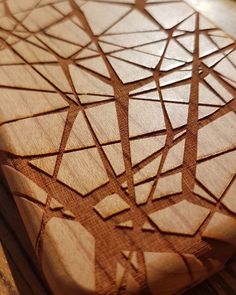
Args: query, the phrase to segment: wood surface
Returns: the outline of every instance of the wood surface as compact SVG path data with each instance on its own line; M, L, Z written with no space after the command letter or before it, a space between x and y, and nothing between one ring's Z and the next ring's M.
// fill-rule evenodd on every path
M3 26L1 38L3 43L1 73L1 125L0 129L3 170L34 249L28 243L30 263L25 262L26 284L21 284L24 294L46 294L50 292L40 274L30 273L32 262L39 265L54 294L90 294L96 291L100 294L135 294L149 290L153 294L175 294L201 281L219 269L234 251L236 226L234 193L235 189L235 95L235 44L233 40L217 29L203 17L197 14L183 2L147 3L145 11L142 2L138 0L134 9L130 3L105 3L90 1L56 1L48 3L27 3L22 6L15 2L1 2ZM230 292L234 292L233 271L222 275ZM112 248L103 245L101 238L107 243L114 243ZM33 289L28 282L29 278L35 283ZM144 236L146 245L139 239ZM8 244L4 235L3 244Z

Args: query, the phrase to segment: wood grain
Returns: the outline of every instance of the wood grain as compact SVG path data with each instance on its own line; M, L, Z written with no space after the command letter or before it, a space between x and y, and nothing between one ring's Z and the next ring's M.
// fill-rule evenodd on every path
M6 115L2 107L1 145L5 174L34 248L34 255L31 248L29 260L34 260L35 254L54 294L77 294L78 290L85 294L114 292L114 284L119 292L137 294L147 283L150 293L157 294L157 285L162 283L158 293L173 294L199 282L220 268L233 250L229 244L235 245L234 222L235 205L232 198L235 179L234 159L235 153L234 130L235 118L234 109L235 83L233 74L235 58L233 51L235 42L201 16L194 14L192 8L182 3L147 3L145 11L143 1L138 1L131 11L131 1L125 4L75 1L32 6L29 2L21 6L16 3L2 4L18 23L15 30L3 15L5 29L0 33L7 52L3 50L7 62L0 67L1 85L6 92L5 99L15 91L22 106L17 113L13 111L14 102L9 101ZM47 294L48 290L38 274L28 276L38 287L36 291L26 284L24 293ZM118 253L120 248L128 248L139 245L145 252L133 251L126 263ZM38 99L44 101L34 109L24 92L37 91ZM141 242L137 229L137 222L142 230L151 233ZM194 247L187 243L186 235L193 236ZM160 248L155 249L154 236L160 240ZM58 52L56 46L67 43L64 49ZM80 275L80 266L86 271L86 278ZM172 273L180 274L169 284ZM230 279L229 290L234 290L234 281ZM48 93L49 105L41 94ZM181 21L175 33L171 27ZM20 185L19 174L23 176L24 185ZM201 237L208 238L210 242L200 241ZM98 244L95 256L94 239ZM114 244L110 249L103 242ZM114 266L107 257L114 257ZM113 232L111 241L107 232ZM132 27L136 19L142 20ZM198 29L194 29L193 23L198 24ZM78 250L81 255L74 259ZM189 32L182 36L181 30ZM198 112L193 107L199 104ZM25 271L30 271L26 262ZM58 286L58 277L63 278ZM47 197L43 197L42 191L46 192ZM7 171L12 168L11 177ZM201 58L203 63L197 68ZM219 213L214 213L216 206ZM197 36L195 42L193 31Z

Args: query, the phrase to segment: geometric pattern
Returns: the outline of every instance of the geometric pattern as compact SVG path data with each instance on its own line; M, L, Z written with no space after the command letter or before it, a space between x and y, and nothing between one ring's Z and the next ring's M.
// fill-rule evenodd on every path
M234 199L236 172L236 42L183 1L136 0L83 0L19 1L5 0L0 2L0 136L1 164L44 273L54 294L81 292L104 294L136 294L144 290L152 294L174 294L209 276L224 262L215 243L221 243L230 255L235 241L236 204Z

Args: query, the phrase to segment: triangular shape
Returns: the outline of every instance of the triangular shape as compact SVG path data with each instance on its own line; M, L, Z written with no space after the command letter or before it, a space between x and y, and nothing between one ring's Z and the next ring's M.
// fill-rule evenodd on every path
M99 35L109 28L113 24L116 22L130 10L130 6L123 5L103 2L88 2L80 7L82 8L81 9L85 15L88 22L92 30L95 35Z
M194 43L195 39L195 35L193 34L189 34L185 36L181 36L176 39L190 52L193 53L195 45Z
M191 55L184 49L173 39L171 39L167 47L167 49L165 53L165 57L168 58L172 59L176 59L180 61L188 62L192 61L192 55Z
M182 191L182 173L180 172L178 173L169 175L164 177L160 177L158 180L155 191L154 192L152 200L156 200L164 197L172 195L177 193L181 193Z
M230 45L234 43L234 41L230 38L218 36L212 36L211 34L211 39L216 43L219 48L223 48Z
M224 102L212 91L201 82L199 84L199 103L202 104L217 105L224 105Z
M141 205L145 204L148 200L148 198L149 196L154 182L153 181L149 181L151 182L148 182L138 185L134 187L135 191L135 200L137 205Z
M65 92L72 92L70 85L60 65L58 64L52 64L54 65L48 64L42 64L38 65L33 66L47 79L54 85L62 91Z
M84 47L85 46L91 41L87 33L81 28L69 19L67 19L61 22L58 22L47 29L46 28L46 33L53 36L63 40L66 42L67 41Z
M90 147L95 145L95 143L92 136L87 123L85 119L84 114L80 111L77 116L74 122L67 141L65 149L66 151L71 150Z
M185 63L185 62L167 58L163 58L160 69L160 71L169 71L180 66L184 65Z
M64 216L71 218L75 218L76 217L70 210L66 210L64 209L62 213L63 213Z
M178 30L181 30L191 32L195 31L196 23L196 14L195 14L191 16L184 21L178 26Z
M187 124L188 117L189 105L187 104L168 103L166 103L165 101L165 107L169 117L171 124L174 129L177 128L178 128Z
M156 176L160 165L161 160L161 156L158 156L157 158L153 160L148 164L139 170L139 171L135 173L133 179L134 177L134 184L137 184L146 180L150 178L152 178Z
M160 57L144 53L136 50L131 49L127 49L125 50L119 51L110 55L126 61L129 61L138 65L146 67L152 69L154 69L158 63L160 59Z
M127 220L129 221L125 221L118 224L117 227L126 228L132 229L133 227L133 221L131 220Z
M58 201L54 198L52 198L50 202L50 209L53 210L58 210L63 208L64 206Z
M218 110L219 108L220 107L209 106L205 106L199 105L199 117L198 115L199 119L200 119L204 118L212 114Z
M197 184L195 184L194 187L193 192L200 197L210 202L215 203L216 203L216 200L201 187Z
M23 62L24 61L10 49L8 48L1 48L0 51L0 64L22 64Z
M162 173L163 173L178 167L183 164L183 160L185 145L185 138L178 143L171 147L168 152L162 169Z
M99 79L93 75L82 69L74 65L70 65L69 68L70 72L74 85L75 88L78 93L85 94L93 94L110 95L114 95L114 92L112 87L108 84Z
M145 221L145 222L142 227L142 230L145 231L151 231L151 232L155 231L155 228L149 221Z
M54 88L43 78L33 69L28 65L2 65L0 68L0 77L1 75L0 85L20 88L25 88L50 91L53 90L54 92ZM37 67L36 64L34 67L38 68ZM65 79L65 77L62 78Z
M159 92L156 90L152 90L154 91L150 91L143 93L134 95L132 98L136 99L153 100L160 101L160 99Z
M163 31L157 31L153 32L146 32L138 33L122 34L108 35L104 35L99 38L100 41L108 42L109 43L127 48L144 45L145 44L155 42L162 40L167 39L167 34Z
M123 156L123 152L122 148L121 143L114 143L116 144L105 145L102 147L111 165L114 170L115 174L118 175L122 174L125 170L125 168Z
M123 250L122 253L124 256L124 257L128 259L131 252L126 250Z
M169 3L153 4L147 5L147 10L156 20L159 23L166 29L169 29L177 25L182 21L189 16L194 12L191 7L186 4L182 2L167 2Z
M196 179L209 191L218 199L221 197L225 190L228 186L232 179L235 175L236 171L235 165L236 159L236 151L232 151L219 156L213 157L213 158L200 163L197 165L196 174ZM216 171L221 171L221 173L216 173Z
M43 171L49 175L52 176L54 171L57 158L57 155L53 155L53 156L44 157L29 161L30 164L34 166Z
M86 195L92 191L105 184L109 181L109 179L98 151L95 147L83 150L65 153L63 155L62 159L58 173L57 179L82 195ZM80 167L80 169L77 168Z
M120 133L117 114L115 102L108 102L110 103L105 103L97 106L91 107L86 109L86 115L100 143L104 144L117 141L120 141Z
M138 87L138 88L134 90L129 93L131 95L137 94L145 91L152 90L156 89L157 86L155 81L151 81L153 82L150 82L144 85L145 86Z
M164 147L166 138L166 135L162 135L160 136L156 136L140 139L131 140L130 143L131 158L132 164L133 166L139 163Z
M133 64L127 62L110 56L108 59L111 65L115 71L116 73L124 84L135 81L144 79L152 76L152 72L148 70Z
M101 75L109 78L110 76L106 66L101 56L97 56L99 57L92 57L88 59L84 59L79 61L77 61L77 64L81 65Z
M155 55L159 57L163 55L164 50L166 46L167 41L165 40L163 41L161 41L149 44L136 47L135 50L141 51L142 52L146 52L144 53Z
M97 55L99 54L95 51L91 50L87 48L85 48L83 49L73 58L77 60L82 59L89 57L99 56Z
M25 41L20 41L13 45L12 46L14 50L18 53L29 63L40 63L53 62L57 62L57 58L47 50L42 49L37 46Z
M190 98L190 90L191 86L190 83L189 83L178 86L173 86L166 88L162 89L162 93L163 99L164 101L183 102L184 102L188 103Z
M218 47L210 40L211 39L204 34L202 32L199 37L199 56L202 57L212 53L218 50Z
M112 45L107 43L105 43L101 41L100 40L99 44L104 53L108 53L116 51L122 49L122 47L116 45Z
M106 33L109 34L127 33L136 32L151 31L158 30L160 27L154 22L149 19L136 9L133 9L130 13L123 18L108 30Z
M199 18L199 28L200 30L211 29L215 28L214 24L212 24L209 20L204 17L205 16L200 15Z

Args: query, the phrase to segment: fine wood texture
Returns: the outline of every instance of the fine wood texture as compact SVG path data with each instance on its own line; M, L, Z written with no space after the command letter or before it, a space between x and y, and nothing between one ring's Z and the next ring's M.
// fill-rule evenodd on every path
M41 268L54 294L137 294L141 293L167 295L180 293L203 280L221 268L236 249L236 232L235 205L234 199L236 167L236 116L235 112L236 60L235 41L183 1L132 0L102 1L9 1L0 2L1 36L0 86L3 91L0 110L0 144L2 169L19 210Z

